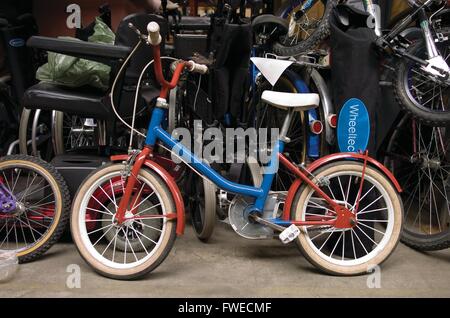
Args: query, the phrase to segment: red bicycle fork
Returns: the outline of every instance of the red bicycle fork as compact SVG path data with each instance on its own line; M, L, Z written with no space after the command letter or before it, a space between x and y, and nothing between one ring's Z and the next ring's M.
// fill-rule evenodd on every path
M137 176L138 176L141 169L148 157L150 157L152 153L152 148L148 147L144 147L140 154L136 158L131 171L127 179L124 194L119 204L116 215L116 221L119 225L123 223L126 219L126 213L130 204L130 200L132 199L132 205L131 203L132 211L130 211L134 214L134 208L141 195L140 191L136 192L133 198L133 192L138 182Z
M138 156L137 156L132 168L130 176L127 179L124 196L122 198L119 204L116 215L116 221L120 226L126 219L126 213L129 206L131 206L130 212L135 215L137 203L141 198L141 194L138 190L133 197L133 192L138 181L137 178L140 170L148 158L151 157L153 149L147 146L146 145ZM184 61L179 62L176 67L174 73L170 82L165 79L162 68L160 46L158 45L153 46L154 70L157 81L161 84L160 99L167 99L169 91L177 86L180 77L186 66ZM131 199L131 205L129 204Z

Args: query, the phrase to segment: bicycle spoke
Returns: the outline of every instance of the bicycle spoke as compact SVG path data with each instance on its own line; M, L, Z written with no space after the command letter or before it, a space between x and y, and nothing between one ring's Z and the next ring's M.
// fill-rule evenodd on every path
M149 195L136 206L135 207L134 206L132 210L138 209L139 207L140 206L152 196L155 192L154 191Z
M104 230L104 232L100 237L92 246L95 247L109 232L113 227L112 225L110 226L109 227L105 232Z
M353 234L353 230L350 231L352 244L354 258L356 261L357 256L356 258L356 251L355 247Z
M116 213L117 211L118 207L114 199L113 201L112 199L103 188L103 186L98 187L101 189L101 190L114 205L116 209ZM113 193L115 192L113 191L115 190L111 189Z
M375 187L375 185L373 185L359 200L359 202L363 202L362 201ZM355 197L355 201L350 210L353 212L353 211L355 208L357 204L356 200L358 199L356 198ZM360 210L358 213L358 214L363 211Z
M341 233L332 250L330 255L329 256L329 257L333 257L331 256L333 255L336 248L337 248L338 244L340 241L342 237L344 232L341 232Z
M381 234L384 236L385 232L383 232L374 228L374 227L369 226L365 224L363 223L365 222L359 222L357 223L363 226Z
M87 207L86 209L89 210L103 214L108 215L114 216L114 214L112 214L108 209L108 212L103 211L92 208Z
M30 230L34 231L40 235L41 237L45 234L41 233L31 226L29 222L32 221L34 221L27 218L28 224L27 224L20 219L16 219L20 222L25 225L29 227Z
M89 235L96 233L105 229L109 227L113 227L114 225L115 224L110 224L105 226L104 226L100 228L87 233Z
M159 229L152 226L148 225L143 222L140 224L148 228L152 229L161 233L162 233L162 230Z
M138 230L136 229L134 229L135 231L143 237L145 238L154 244L157 245L157 242L156 242L145 235Z
M325 241L319 249L320 252L322 249L328 241L332 235L336 230L334 227L333 229L330 233L326 240Z
M161 206L161 203L157 203L159 204L153 205L153 206L142 211L134 215L134 216L138 216L142 214L143 213L158 207Z
M357 212L358 215L361 212L363 212L368 208L377 202L382 198L383 198L383 195L380 195L377 199L373 201L363 209Z
M372 213L376 212L385 211L389 209L387 208L378 208L380 209L376 209L362 212L363 213L359 213L357 214L358 216L361 215Z
M143 190L145 186L145 183L142 183L142 185L137 195L137 198L141 198L141 195ZM135 206L136 202L134 202L132 207L131 210L132 211L133 211L138 208L136 207Z
M131 228L135 234L144 250L147 255L149 254L149 253L146 248L141 239L139 234L136 231L136 230L132 224Z
M126 235L126 241L129 243L130 247L131 250L134 257L137 263L139 260L136 255L134 251L133 247L130 241L129 240L128 235ZM129 229L127 226L127 234Z
M18 172L16 180L14 184L11 192L14 193L15 193L14 191L16 187L18 180L19 182L21 171L22 173L22 169L18 168L18 171L20 172Z
M125 239L124 257L123 264L126 264L127 259L126 254L127 256L128 239L127 241L128 233L128 227L125 228L127 229L123 231L125 234L126 241Z
M369 240L373 243L378 246L378 243L377 243L368 235L367 234L364 230L357 225L356 226Z
M103 203L102 203L94 196L91 197L98 203L108 212L110 213L108 214L114 215L108 208L103 205ZM98 210L97 212L99 212Z
M366 253L367 256L369 253L362 242L355 230L352 227L351 231L354 233L358 240L361 245Z

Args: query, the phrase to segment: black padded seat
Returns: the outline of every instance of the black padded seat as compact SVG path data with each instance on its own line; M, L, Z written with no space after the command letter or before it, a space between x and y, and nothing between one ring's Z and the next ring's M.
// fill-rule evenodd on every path
M87 87L73 89L42 82L29 88L25 93L22 101L25 108L30 109L55 110L90 118L103 119L108 119L111 115L110 104L107 97L103 92Z

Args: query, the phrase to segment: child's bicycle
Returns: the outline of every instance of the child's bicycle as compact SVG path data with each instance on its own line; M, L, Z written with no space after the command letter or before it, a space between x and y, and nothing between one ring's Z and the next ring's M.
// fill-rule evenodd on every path
M15 253L21 263L32 261L39 257L58 241L64 231L69 220L70 202L68 187L60 174L52 166L38 158L20 155L4 157L0 159L0 253Z
M149 36L143 36L136 30L142 40L153 46L155 74L162 86L161 93L152 114L144 148L126 155L112 157L112 163L93 172L81 186L73 202L71 221L72 236L81 255L96 271L105 276L117 279L130 279L139 277L155 269L166 258L174 243L176 235L183 234L185 224L183 200L178 186L170 175L152 159L157 145L175 152L195 171L225 191L236 194L229 211L230 222L237 234L250 239L272 238L277 234L283 243L296 242L303 253L310 262L325 272L337 275L355 275L364 273L386 260L396 247L402 227L402 204L399 194L401 190L396 180L384 166L365 154L344 153L331 155L318 160L307 169L290 162L283 153L284 146L289 140L286 135L293 113L317 107L320 98L315 94L300 94L265 91L262 97L267 104L287 110L285 121L267 167L269 172L264 175L261 187L254 187L230 182L197 157L162 128L169 106L166 100L170 90L176 86L181 73L186 70L205 74L208 70L206 66L190 61L179 61L170 82L165 80L161 66L159 25L153 22L148 25ZM269 190L279 161L298 178L291 186L287 196L279 196Z

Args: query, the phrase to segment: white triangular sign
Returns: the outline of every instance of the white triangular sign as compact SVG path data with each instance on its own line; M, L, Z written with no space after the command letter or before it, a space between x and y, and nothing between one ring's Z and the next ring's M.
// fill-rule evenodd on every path
M269 82L273 87L281 76L289 66L293 64L294 61L263 58L254 57L250 59L255 65L261 73Z

